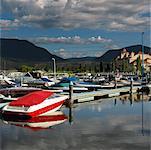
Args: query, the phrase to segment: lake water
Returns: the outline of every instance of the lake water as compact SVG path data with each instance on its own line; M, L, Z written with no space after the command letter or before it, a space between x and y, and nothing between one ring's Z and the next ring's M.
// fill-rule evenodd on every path
M117 98L107 99L85 103L77 104L71 109L63 107L60 111L64 114L49 117L44 120L50 120L41 124L35 123L34 122L30 123L11 122L4 120L0 120L0 150L150 150L151 148L150 142L151 138L150 134L151 132L151 101L149 97L143 95L143 111L142 108L142 96L132 96L134 97L125 96ZM51 124L53 126L48 128Z

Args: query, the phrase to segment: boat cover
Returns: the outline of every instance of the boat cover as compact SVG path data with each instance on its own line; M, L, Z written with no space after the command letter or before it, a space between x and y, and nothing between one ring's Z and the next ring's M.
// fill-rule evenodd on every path
M21 106L28 107L42 103L43 101L52 95L53 95L53 92L47 91L35 91L37 92L33 92L26 95L17 99L18 100L12 101L13 102L9 103L9 106Z

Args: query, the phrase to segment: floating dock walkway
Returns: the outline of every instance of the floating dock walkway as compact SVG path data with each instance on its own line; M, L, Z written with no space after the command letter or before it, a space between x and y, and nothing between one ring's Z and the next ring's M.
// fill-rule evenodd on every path
M118 96L126 94L130 94L135 93L140 89L143 87L139 86L135 86L131 89L130 87L125 87L113 89L102 89L98 91L87 92L81 93L69 93L69 101L70 99L72 103L79 103L91 101L96 100L98 100L102 98L106 98Z

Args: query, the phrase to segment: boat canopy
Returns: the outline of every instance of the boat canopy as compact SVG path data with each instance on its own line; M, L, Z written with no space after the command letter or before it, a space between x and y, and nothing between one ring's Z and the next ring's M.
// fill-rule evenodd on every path
M53 92L47 91L35 91L37 92L33 92L26 95L17 99L16 101L11 101L13 102L9 103L9 106L19 106L28 107L42 103L43 101L52 95L53 95Z
M69 82L70 84L70 81L75 82L79 80L78 78L74 77L67 77L69 78L66 77L62 79L61 82Z
M49 82L53 82L53 81L47 78L42 77L42 79L41 77L42 81Z

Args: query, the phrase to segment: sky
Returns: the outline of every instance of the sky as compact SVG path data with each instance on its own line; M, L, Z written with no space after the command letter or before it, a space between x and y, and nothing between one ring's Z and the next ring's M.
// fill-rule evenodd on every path
M2 38L11 38L24 39L30 41L38 46L43 47L50 51L50 53L55 54L59 56L64 58L93 56L97 57L101 56L104 52L110 49L116 49L137 44L141 44L142 32L144 32L144 45L151 46L150 39L150 20L151 4L150 0L0 0L0 28Z

